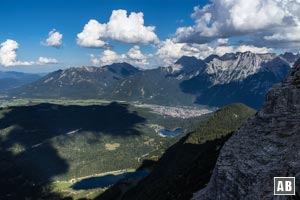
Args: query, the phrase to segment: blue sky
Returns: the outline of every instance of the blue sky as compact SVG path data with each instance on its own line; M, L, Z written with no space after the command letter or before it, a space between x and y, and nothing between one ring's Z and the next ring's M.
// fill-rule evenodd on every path
M54 0L50 1L46 0L42 1L0 0L0 28L0 43L4 46L11 47L16 56L12 58L6 58L11 52L4 52L0 58L0 70L11 70L37 72L53 71L59 68L86 65L101 65L119 61L128 61L145 68L150 68L157 65L168 65L184 54L191 55L201 58L207 56L206 52L212 48L211 53L221 54L232 51L243 50L251 50L259 52L280 52L287 49L298 51L298 38L286 41L278 40L287 33L274 28L283 25L288 28L292 27L294 32L298 31L298 25L284 24L284 17L291 17L285 12L281 19L273 19L273 23L265 19L261 19L261 24L244 16L245 21L240 22L233 16L225 12L223 18L233 22L232 25L224 25L224 20L218 17L219 8L235 11L235 5L227 5L220 8L224 0L201 1L193 0L159 0L82 0L70 1ZM84 38L81 44L77 42L77 34L83 32L84 26L89 23L91 19L95 19L98 27L108 23L113 12L121 9L127 12L127 17L132 13L143 13L144 27L154 26L155 30L144 32L140 35L125 39L118 35L110 36L116 28L108 28L102 41L106 42L106 46L96 47L86 43L92 40ZM44 44L50 33L53 29L62 35L61 43L58 48ZM286 9L283 5L273 4L275 15ZM269 12L251 7L242 8L246 10L265 14ZM53 63L42 62L38 61L40 57L52 59ZM154 34L153 38L141 38L144 33ZM254 0L253 3L265 5L264 0ZM246 0L234 0L237 5ZM299 15L295 14L295 22L298 22ZM17 43L4 43L9 39ZM236 46L237 42L245 47L241 48ZM208 20L202 16L213 16ZM84 37L90 37L91 35L84 34ZM211 6L205 10L205 5ZM18 48L10 46L17 44ZM133 49L130 55L129 51L132 47ZM246 25L251 27L245 30ZM196 53L191 50L196 48ZM199 8L194 10L195 5ZM127 24L120 24L121 27ZM215 25L218 28L212 29ZM154 35L158 39L153 39Z
M95 54L100 53L104 49L94 49L82 48L76 44L76 35L82 31L84 25L91 19L95 19L101 22L107 22L111 14L112 10L124 9L130 12L143 12L144 16L145 24L156 26L156 33L162 40L175 32L177 27L181 24L191 24L192 22L190 16L194 6L199 4L199 1L194 0L182 1L174 1L168 0L164 1L154 0L143 1L139 0L87 0L66 1L57 0L47 1L40 1L2 0L0 3L0 15L1 19L6 19L0 21L0 27L4 28L0 31L0 41L2 42L8 39L13 39L19 43L18 56L18 60L34 60L43 55L47 57L53 57L60 61L62 65L73 66L87 65L91 63L87 55L91 53ZM52 29L55 29L63 34L63 45L61 49L47 47L41 45L41 41L45 40ZM113 44L115 50L119 52L125 52L133 45L115 42ZM145 52L149 52L153 51L153 47L146 45L141 45ZM40 66L39 68L46 68L51 70L53 66ZM17 68L33 68L27 66Z

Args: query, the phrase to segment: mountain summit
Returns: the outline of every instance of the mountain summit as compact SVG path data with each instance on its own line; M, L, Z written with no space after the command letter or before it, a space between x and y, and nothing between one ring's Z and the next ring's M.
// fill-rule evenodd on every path
M198 71L196 70L200 70L204 68L205 68L206 64L204 61L193 56L189 57L190 56L182 56L181 58L177 60L173 66L173 69L179 69L181 72L186 74L195 73Z
M274 54L257 54L250 52L245 52L243 53L239 52L235 54L229 53L231 54L226 54L219 58L214 59L208 63L208 67L206 69L207 74L212 75L212 81L213 85L220 84L224 84L229 83L235 81L242 81L248 77L254 74L259 72L265 66L262 64L269 62L277 56Z
M263 107L257 114L241 126L225 144L222 149L212 176L207 187L194 195L194 200L203 199L207 200L212 199L273 199L273 177L296 177L296 185L300 185L300 165L299 161L300 147L300 115L300 59L295 64L288 76L282 83L276 85L267 93ZM300 196L300 191L296 187L296 196ZM279 199L288 199L288 196Z
M13 91L14 95L29 97L40 98L94 98L98 97L103 94L106 89L116 82L123 79L135 74L141 71L128 63L114 63L114 64L101 67L88 66L78 67L69 68L65 70L60 70L53 72L33 83Z

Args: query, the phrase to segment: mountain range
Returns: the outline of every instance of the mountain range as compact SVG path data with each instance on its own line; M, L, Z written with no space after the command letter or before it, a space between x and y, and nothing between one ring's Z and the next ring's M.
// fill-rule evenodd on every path
M240 102L252 107L257 108L261 107L263 98L267 91L274 83L278 83L284 79L291 67L291 64L300 56L289 53L279 55L267 53L265 54L257 54L249 52L239 53L229 53L222 56L212 55L203 60L192 57L183 56L171 66L167 67L160 67L155 69L141 70L127 63L117 63L100 67L87 67L71 68L64 70L59 70L49 74L35 82L11 91L10 95L20 97L47 98L98 98L110 100L139 101L139 102L166 105L191 105L195 103L205 105L216 107L220 107L235 102Z
M25 86L17 89L13 90L13 94L19 96L31 97L40 98L83 98L97 98L101 96L105 93L107 87L109 87L114 83L140 71L138 69L126 63L117 63L107 66L99 67L87 66L75 68L75 67L64 70L60 70L53 72L31 84Z
M33 82L41 78L42 76L43 75L37 74L33 74L17 72L9 71L8 72L0 71L0 92L4 92L8 90L22 86Z

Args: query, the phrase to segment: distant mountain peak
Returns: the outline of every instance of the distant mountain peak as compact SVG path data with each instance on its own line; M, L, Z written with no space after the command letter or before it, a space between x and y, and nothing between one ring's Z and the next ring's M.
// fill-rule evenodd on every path
M113 73L118 74L119 74L125 77L126 76L132 75L140 71L139 69L125 62L121 62L123 63L114 63L110 65L103 66L102 68L108 70Z
M173 69L173 71L181 71L187 74L195 72L198 70L202 70L206 65L206 63L204 61L193 56L183 56L179 59L178 59L172 67Z
M213 61L213 59L216 59L214 58L219 59L220 59L220 56L216 55L217 54L214 54L210 55L203 60L207 63Z
M176 64L180 64L188 62L197 62L198 60L196 57L192 56L182 56L182 57L178 59L175 63Z
M0 71L0 95L1 97L1 93L5 91L19 87L33 82L37 80L42 77L38 74L32 74L20 72L10 71Z
M134 74L139 72L140 70L131 65L127 63L114 63L114 64L101 67L90 66L74 67L66 69L53 72L33 83L17 90L12 92L15 95L35 97L48 97L53 98L62 97L85 98L95 98L104 93L104 90L109 87L116 82Z
M285 52L285 53L280 55L280 57L287 61L288 63L293 64L296 60L300 58L300 54L299 53L297 54L290 52Z
M116 68L120 67L119 68L125 67L129 67L136 68L134 66L126 62L116 62L118 63L113 63L109 65L106 65L102 66L103 68L108 67L118 67Z
M274 54L268 54L270 53L262 54L256 54L249 51L244 52L230 53L225 54L221 57L215 56L211 56L213 57L207 59L208 67L206 68L206 72L212 75L212 80L214 84L222 84L229 83L233 81L241 81L245 79L251 75L258 73L262 69L264 64L271 61L276 58L281 59Z
M291 56L298 55L293 53L293 52L285 52L285 53L280 55L285 56Z

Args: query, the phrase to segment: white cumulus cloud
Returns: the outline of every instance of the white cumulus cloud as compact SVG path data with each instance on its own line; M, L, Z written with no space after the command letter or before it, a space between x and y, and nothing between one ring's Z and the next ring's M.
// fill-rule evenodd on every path
M144 26L144 17L142 12L137 13L133 12L128 15L126 10L114 10L107 23L101 23L96 20L92 19L85 25L83 31L77 35L77 44L83 47L98 48L104 47L109 44L107 44L107 40L110 39L125 43L148 44L152 42L157 42L158 38L154 31L155 31L155 26Z
M184 47L187 44L181 43L177 43L170 39L165 40L167 41L162 41L159 46L157 50L156 54L161 60L164 66L165 65L170 65L174 63L174 61L184 55L189 56L191 55L190 52L185 50Z
M110 50L104 50L99 56L92 54L90 56L91 61L93 64L94 65L107 65L118 62L126 62L139 67L143 67L149 64L148 60L147 59L152 56L150 55L146 55L142 54L142 53L139 46L136 45L131 48L131 50L130 48L126 54L119 54L114 51Z
M193 56L199 59L204 59L210 55L215 54L221 56L227 53L243 52L250 51L254 53L267 53L272 51L274 49L263 47L257 47L252 45L248 45L234 46L227 44L227 40L220 40L215 43L210 44L208 43L204 44L188 43L178 43L171 39L167 39L166 41L162 41L158 47L156 54L159 60L158 63L164 66L169 66L171 65L182 56Z
M0 65L2 65L6 67L12 66L31 65L35 63L31 61L18 61L17 58L17 53L16 53L19 47L19 45L16 41L9 39L8 38L5 42L1 43L0 54Z
M25 66L38 65L51 64L55 64L59 62L56 59L52 58L43 57L39 57L38 61L21 61L17 60L17 51L19 47L19 45L15 40L7 39L6 41L0 44L0 65L5 66L3 67L18 66Z
M106 31L106 26L103 24L101 24L97 21L93 19L92 19L85 25L83 31L77 35L77 44L83 47L98 48L103 47L107 44L104 40L103 42L104 34Z
M118 55L115 51L109 50L105 50L98 56L96 56L93 54L90 55L92 63L95 65L108 65L117 62L124 62L126 55L122 54L123 55Z
M55 48L61 47L62 43L63 34L60 33L54 29L52 30L48 33L48 37L45 42L43 42L44 45L52 47L57 47Z
M147 65L150 63L147 60L147 59L149 56L149 55L147 56L143 54L142 53L139 46L136 45L130 49L127 53L127 57L129 61L128 62L134 65L141 66Z
M229 43L228 42L228 38L219 38L217 41L217 43L221 45Z
M240 45L242 46L238 46L235 50L237 52L244 52L249 51L253 53L267 53L273 50L271 48L263 47L256 47L252 45Z
M57 59L53 58L43 57L39 57L38 62L38 63L43 64L57 64L58 63Z
M251 36L253 44L259 44L268 45L269 47L276 46L288 46L292 44L295 45L295 41L299 47L300 45L300 37L299 33L300 29L300 2L293 0L211 0L211 3L201 8L199 7L195 7L192 16L195 22L193 26L177 28L176 35L177 41L191 43L206 43L218 38L225 38L237 36Z

